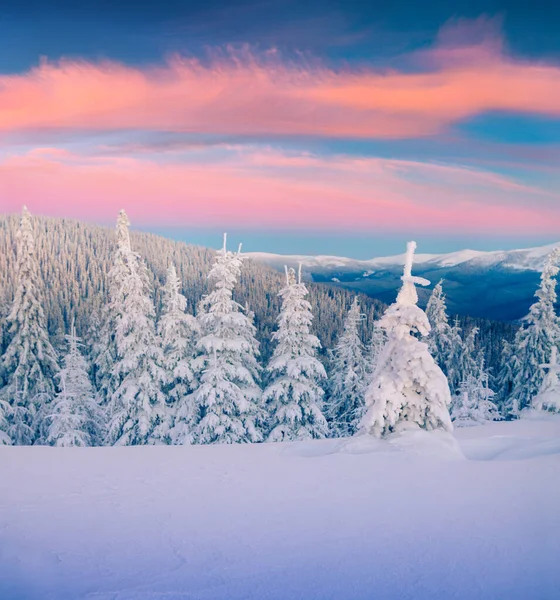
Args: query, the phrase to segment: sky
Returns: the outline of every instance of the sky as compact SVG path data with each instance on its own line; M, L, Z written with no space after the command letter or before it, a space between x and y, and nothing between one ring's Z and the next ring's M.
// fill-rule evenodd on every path
M549 1L487 0L365 2L356 0L138 1L0 0L0 213L17 212L25 203L33 213L112 224L120 207L126 209L135 228L210 246L220 246L221 232L226 230L249 251L346 255L361 258L401 252L407 239L416 238L421 252L524 247L560 241L560 4Z

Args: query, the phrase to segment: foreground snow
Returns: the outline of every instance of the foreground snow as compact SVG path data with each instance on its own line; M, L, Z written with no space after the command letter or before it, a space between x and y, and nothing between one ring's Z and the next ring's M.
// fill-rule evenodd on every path
M456 440L444 433L410 433L389 444L368 437L252 446L78 448L0 447L0 532L0 598L12 600L92 600L383 599L554 599L560 588L560 417L483 425L456 431Z

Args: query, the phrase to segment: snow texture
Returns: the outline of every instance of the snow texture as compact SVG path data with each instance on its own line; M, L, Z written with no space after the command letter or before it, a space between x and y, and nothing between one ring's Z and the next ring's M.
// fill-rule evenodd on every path
M380 600L554 600L558 598L560 541L560 417L547 416L456 430L457 441L446 432L419 432L384 441L368 436L276 444L84 448L0 447L0 480L3 486L0 515L0 598L8 600Z

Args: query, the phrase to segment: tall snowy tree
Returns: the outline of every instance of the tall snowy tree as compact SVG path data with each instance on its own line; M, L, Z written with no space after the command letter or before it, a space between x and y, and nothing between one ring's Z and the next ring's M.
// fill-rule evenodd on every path
M545 374L539 365L546 363L551 355L552 348L560 343L560 321L555 312L555 304L557 299L555 278L559 271L560 253L560 247L555 247L549 255L544 267L539 288L535 294L537 300L531 307L529 312L517 333L512 347L518 361L518 368L514 378L510 399L507 403L507 407L512 414L529 407L533 398L539 391Z
M111 380L112 392L109 397L108 443L118 445L131 445L159 443L164 432L156 431L164 416L164 396L161 389L164 373L161 365L163 358L160 342L155 330L155 309L150 297L146 266L139 255L132 251L129 234L129 221L125 212L121 210L117 222L117 246L113 268L110 274L110 298L109 313L114 335L116 354Z
M441 280L434 288L427 303L426 314L431 327L427 340L429 349L436 362L447 375L446 368L452 345L452 331L448 319L446 308L445 296L442 288L443 281Z
M56 376L59 381L59 391L49 408L50 412L47 418L49 424L46 442L51 445L63 447L74 446L92 446L102 444L104 436L104 427L103 416L94 390L89 378L87 363L80 351L81 341L76 335L74 326L72 326L71 333L66 336L68 350L63 359L63 367Z
M501 367L496 378L495 383L497 392L496 395L496 402L503 416L508 416L508 412L511 412L512 407L510 403L511 395L514 383L515 376L519 369L519 361L517 356L513 351L512 345L509 341L504 340L502 345L501 360ZM517 408L512 412L517 413Z
M554 413L560 413L560 384L558 378L558 374L560 371L560 366L557 361L557 347L553 346L551 350L551 354L549 363L541 365L541 368L545 370L545 374L538 394L533 399L531 405L533 409L547 411Z
M363 345L360 334L363 318L357 296L356 295L349 310L345 321L343 330L331 355L329 379L328 383L329 397L329 403L326 412L332 432L335 437L346 437L354 434L364 411L364 394L367 383L367 371Z
M176 267L172 264L168 267L166 283L162 290L162 297L163 311L158 324L158 332L162 341L164 356L164 377L163 388L170 414L163 424L164 437L168 433L178 443L190 434L190 430L194 416L194 404L191 396L194 382L193 367L196 341L199 331L198 323L194 317L186 312L186 298L181 292L181 283L177 275Z
M10 428L9 423L10 409L10 405L4 400L0 397L0 445L11 445L12 441L9 434Z
M89 358L91 366L92 380L99 395L100 401L103 405L108 405L116 383L113 371L113 366L116 360L117 352L115 338L115 322L116 312L110 301L92 314L87 333L87 338L89 342ZM108 296L112 297L116 292L114 288Z
M416 242L408 242L402 286L395 303L389 307L378 324L387 332L388 339L382 351L373 381L367 389L365 399L367 410L360 424L360 431L378 437L413 427L429 430L438 429L453 431L448 409L451 399L447 379L430 354L427 344L419 340L414 334L427 336L431 328L426 315L417 305L418 298L415 284L428 285L428 280L412 276L413 253L416 247Z
M9 426L10 404L2 397L1 390L0 393L0 445L11 445L12 441L9 434ZM4 343L3 343L5 332L5 321L4 306L0 305L0 352L3 352ZM2 389L2 373L0 369L0 390Z
M263 396L270 419L268 441L274 442L279 441L325 438L329 429L321 409L324 395L320 382L326 378L326 373L322 364L317 358L316 353L320 346L318 338L310 332L313 317L310 304L306 298L308 290L301 280L301 270L297 281L294 269L286 269L286 286L279 292L282 302L281 311L277 321L278 329L273 335L273 340L276 344L267 369L269 383L264 392Z
M55 392L53 379L58 371L57 357L49 339L43 308L40 272L35 254L33 226L30 214L24 206L17 236L17 283L11 310L7 317L9 342L2 359L2 368L5 385L1 392L2 400L10 405L9 436L14 444L30 444L43 441L45 432L44 413Z
M214 289L202 300L198 313L201 336L197 345L199 356L195 359L194 366L199 378L199 384L193 395L195 411L192 433L186 439L176 441L180 443L192 442L201 444L220 443L241 443L260 442L263 438L264 415L261 399L262 393L258 384L260 373L257 357L259 352L255 334L255 327L241 305L234 300L233 292L242 269L240 251L233 253L227 250L225 235L224 244L217 256L208 276L209 280L214 283Z
M366 369L366 388L371 383L378 363L381 352L386 342L386 334L376 321L373 325L370 338L365 349Z
M478 327L473 327L464 337L458 319L455 319L454 325L450 329L450 346L448 356L446 362L446 371L449 385L452 395L456 395L459 391L461 383L477 372L477 361L476 338L478 334Z
M493 400L495 393L489 388L489 377L484 364L484 359L480 356L477 366L476 372L468 375L466 379L461 382L457 396L451 411L451 415L454 425L461 427L482 424L486 422L500 419L499 411Z

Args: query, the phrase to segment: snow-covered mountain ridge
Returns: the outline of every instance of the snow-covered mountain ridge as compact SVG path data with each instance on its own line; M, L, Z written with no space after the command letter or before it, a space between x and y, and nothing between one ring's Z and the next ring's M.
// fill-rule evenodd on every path
M506 321L519 319L525 315L531 303L546 256L559 243L539 247L505 251L486 251L464 250L442 254L419 254L415 256L415 273L428 279L434 286L440 279L444 279L444 291L447 296L449 309L455 313ZM392 302L401 283L400 278L405 254L361 260L334 256L283 255L254 252L245 254L250 258L282 271L285 264L294 265L301 263L305 278L339 287L356 290L387 303ZM419 291L421 303L426 303L430 288Z
M560 242L539 247L501 251L480 251L467 249L444 254L415 254L415 265L439 267L455 267L467 263L488 268L498 266L522 270L541 271L546 257L551 250ZM336 256L322 255L284 255L260 252L244 253L249 258L274 266L301 263L303 267L314 269L339 269L343 268L371 270L391 266L403 266L405 254L383 257L377 257L363 260Z

